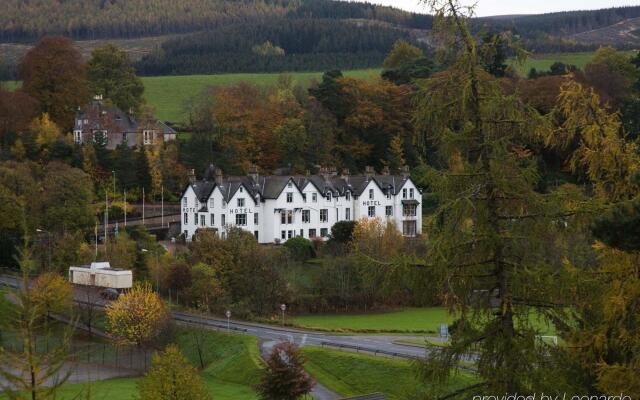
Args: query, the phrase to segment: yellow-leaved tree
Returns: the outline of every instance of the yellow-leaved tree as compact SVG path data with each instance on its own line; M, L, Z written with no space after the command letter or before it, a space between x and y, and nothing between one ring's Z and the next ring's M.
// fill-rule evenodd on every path
M158 295L152 291L151 286L147 284L134 286L129 292L123 294L108 306L106 310L108 331L113 335L116 340L123 344L134 344L140 346L147 344L159 336L168 321L169 313L164 303Z

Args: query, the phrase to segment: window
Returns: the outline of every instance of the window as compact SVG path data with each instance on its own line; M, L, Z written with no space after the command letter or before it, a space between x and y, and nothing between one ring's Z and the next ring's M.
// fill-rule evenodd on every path
M143 130L143 141L145 145L148 145L152 143L153 141L153 135L154 131L150 130Z
M372 199L370 200L374 199L374 189L369 189L369 199Z
M254 231L254 236L256 239L257 241L259 238L259 233L258 231Z
M348 221L351 219L351 212L350 208L346 208L345 211L345 220Z
M221 216L221 225L224 227L226 224L225 217L226 217L223 213Z
M284 210L282 210L280 214L281 214L281 224L286 224L286 214Z
M213 198L209 200L209 208L213 209L214 207L214 205L215 203Z
M326 196L327 201L331 201L332 200L332 196L331 192L328 192L327 191Z
M257 225L258 225L259 219L257 211L255 214L254 212L254 224Z
M304 202L306 203L307 201L307 197L306 193L302 193L302 197Z
M293 237L293 232L294 231L290 230L288 231L287 232L287 238L290 239Z
M316 229L309 229L309 238L315 238L316 236Z
M403 207L403 215L406 216L416 216L417 208L415 204L404 204Z
M321 228L320 231L321 237L325 238L326 237L328 236L328 229L326 228Z
M293 184L290 180L287 185L288 188L292 188Z
M328 209L321 209L320 212L320 222L328 222Z
M200 218L200 224L201 226L205 226L206 224L206 220L205 215L201 215Z
M184 224L188 224L188 213L184 213Z
M239 191L241 193L243 193L243 188L244 187L240 186Z
M393 216L393 207L391 206L386 206L385 210L385 214L387 217L392 216Z
M198 223L198 214L196 213L194 213L194 224L197 225Z
M414 197L414 190L415 189L411 188L409 190L409 196L412 200Z
M246 226L247 224L247 215L245 214L236 214L236 225L239 226Z
M406 188L402 190L402 195L403 199L406 199L407 197L407 190Z
M386 195L387 199L391 199L392 194L392 190L393 189L389 188L386 193Z
M82 119L78 119L77 122L78 127L81 128L82 128Z
M369 206L368 209L368 216L371 217L375 217L376 213L375 206Z
M310 210L302 210L302 222L305 223L309 223L310 221Z
M239 198L238 197L237 202L238 207L244 207L245 205L245 199L243 198Z
M345 196L347 201L349 201L351 199L351 195L349 191L346 191Z
M183 207L187 207L188 205L188 200L185 196L185 198L183 198L182 203Z
M292 203L293 201L293 194L292 192L288 192L287 194L286 192L286 202L288 203Z
M317 193L312 193L312 200L314 203L317 202Z
M409 236L411 237L416 236L416 221L403 221L403 235L405 236Z
M281 239L284 240L286 239L286 231L282 230L281 233Z
M293 210L287 210L287 224L292 224L293 222Z
M302 229L300 229L299 233L299 237L304 237L304 230Z
M77 130L75 131L74 132L74 142L78 144L82 143L82 131L78 130Z
M215 216L212 212L210 215L210 224L211 226L215 225Z

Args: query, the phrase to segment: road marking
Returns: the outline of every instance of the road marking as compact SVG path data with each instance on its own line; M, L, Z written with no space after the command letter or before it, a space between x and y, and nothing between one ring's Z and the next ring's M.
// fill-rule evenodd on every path
M304 334L301 342L301 346L304 346L306 342L307 338L307 334Z

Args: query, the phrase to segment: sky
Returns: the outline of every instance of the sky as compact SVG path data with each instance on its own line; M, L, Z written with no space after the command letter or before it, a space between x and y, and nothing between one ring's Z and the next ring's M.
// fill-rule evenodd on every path
M546 13L560 11L594 9L627 6L640 5L640 0L476 0L462 0L462 3L469 5L477 2L476 15L481 16L501 15L514 14L533 14ZM428 11L418 0L365 0L372 3L388 5L407 10L425 13Z

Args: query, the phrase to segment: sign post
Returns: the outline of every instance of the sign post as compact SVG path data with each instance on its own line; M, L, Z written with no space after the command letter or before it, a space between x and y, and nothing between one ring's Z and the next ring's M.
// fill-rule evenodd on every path
M448 337L448 325L444 323L442 324L440 324L440 337L443 338L447 339Z
M227 330L229 333L230 329L230 322L231 312L230 310L226 310L225 314L227 319Z
M285 305L284 303L280 305L280 307L282 314L282 325L284 328L285 322L285 317L286 303Z

